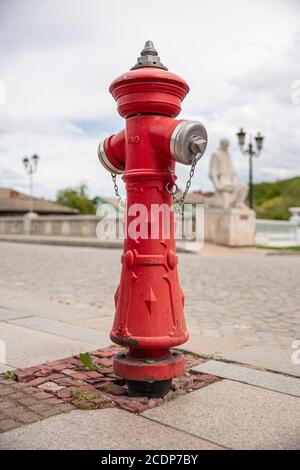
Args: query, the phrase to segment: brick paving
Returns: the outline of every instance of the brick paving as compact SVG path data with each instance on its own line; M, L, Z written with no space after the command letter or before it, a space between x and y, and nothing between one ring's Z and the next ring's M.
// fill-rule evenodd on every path
M90 352L94 364L98 365L99 369L95 370L87 370L78 356L74 356L36 366L14 371L15 380L7 380L4 373L0 375L0 432L4 432L17 427L35 422L58 414L68 412L76 408L85 410L111 408L115 406L129 412L138 413L158 406L179 396L207 386L221 379L212 375L194 373L189 369L205 361L194 355L186 354L187 371L184 375L174 380L172 390L163 398L129 397L127 387L124 381L113 373L112 364L114 355L123 348L113 347Z

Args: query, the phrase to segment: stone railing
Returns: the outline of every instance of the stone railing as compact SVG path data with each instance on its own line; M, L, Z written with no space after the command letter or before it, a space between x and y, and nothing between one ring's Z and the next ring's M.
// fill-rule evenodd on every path
M300 246L300 226L292 221L283 221L260 219L256 219L256 235L255 239L256 245L260 246L279 247L296 246Z
M55 236L78 237L96 237L96 226L100 219L96 216L84 215L80 216L76 215L67 216L42 216L30 217L26 216L22 217L0 217L0 234L21 235L36 235Z

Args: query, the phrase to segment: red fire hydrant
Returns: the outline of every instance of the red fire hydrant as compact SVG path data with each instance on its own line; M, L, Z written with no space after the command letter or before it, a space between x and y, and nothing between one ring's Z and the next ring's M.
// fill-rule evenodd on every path
M187 83L178 76L168 71L161 62L151 41L147 41L135 67L114 80L109 90L117 102L119 114L126 119L126 129L107 138L99 145L98 154L101 163L112 175L124 173L123 179L126 184L127 199L126 210L126 228L134 218L131 208L138 204L146 208L148 235L132 236L128 230L125 236L120 283L115 295L116 312L111 335L112 341L127 348L127 352L121 352L115 356L113 367L116 374L126 380L130 395L162 396L169 391L173 378L182 374L186 368L183 353L169 349L186 342L189 336L183 314L184 296L179 284L174 233L173 195L175 191L175 162L191 165L204 154L208 136L203 125L195 121L175 120L181 109L181 103L189 90ZM151 236L151 227L154 221L152 208L153 204L170 208L171 226L167 237L161 229L157 237Z

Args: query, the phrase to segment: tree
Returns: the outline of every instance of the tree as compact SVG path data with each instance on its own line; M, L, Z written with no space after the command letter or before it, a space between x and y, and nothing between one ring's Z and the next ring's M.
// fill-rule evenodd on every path
M93 201L89 198L87 184L82 183L75 188L69 187L62 189L57 192L57 202L72 208L78 209L81 214L95 214L95 206Z

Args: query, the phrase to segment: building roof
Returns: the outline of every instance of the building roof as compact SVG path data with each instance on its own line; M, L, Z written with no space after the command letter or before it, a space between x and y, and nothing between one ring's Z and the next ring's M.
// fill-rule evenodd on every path
M0 188L0 214L8 213L12 214L16 213L17 214L29 212L31 208L30 205L30 201L33 200L33 211L42 214L77 214L78 210L57 203L42 199L32 198L25 194L10 188Z

